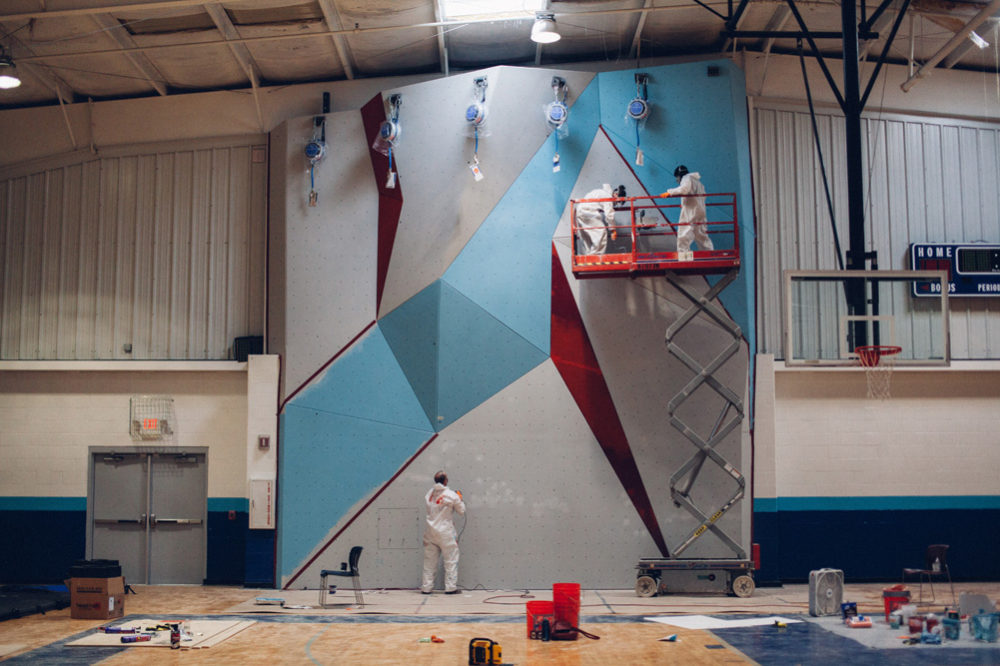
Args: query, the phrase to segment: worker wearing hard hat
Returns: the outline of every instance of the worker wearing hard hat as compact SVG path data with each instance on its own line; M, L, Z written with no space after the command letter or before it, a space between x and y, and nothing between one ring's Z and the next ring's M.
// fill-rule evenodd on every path
M438 471L434 477L435 484L425 496L426 514L426 525L423 537L424 559L421 592L429 595L432 591L439 558L443 559L445 578L445 594L458 594L457 583L459 552L455 527L452 518L453 511L465 515L465 505L460 493L447 488L448 478L444 471Z
M704 196L684 196L688 195L705 195L705 189L700 180L700 174L696 172L691 173L685 165L678 165L673 174L679 185L659 195L664 197L675 196L682 196L681 212L677 229L677 252L689 252L693 241L697 241L699 250L713 250L714 246L706 230L706 209Z

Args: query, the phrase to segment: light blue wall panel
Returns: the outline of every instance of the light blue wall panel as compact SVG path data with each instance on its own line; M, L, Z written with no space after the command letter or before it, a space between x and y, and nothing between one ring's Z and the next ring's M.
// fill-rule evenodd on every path
M433 434L426 430L408 428L289 405L281 416L282 455L279 470L280 501L278 505L279 544L278 565L279 576L287 576L304 563L307 556L323 543L331 528L357 504L390 478Z
M438 360L439 354L438 339L440 296L440 283L436 281L379 320L379 326L422 407L429 423L435 422L438 411Z
M741 272L736 282L725 290L720 299L732 318L740 327L751 349L755 349L755 326L751 320L754 289L754 226L745 85L744 73L728 59L599 74L601 121L609 135L652 195L677 185L672 172L679 163L698 173L709 193L735 192L737 196L737 216L740 224ZM648 95L652 110L640 131L639 140L645 156L643 167L635 164L636 138L634 121L625 120L627 102L636 96L635 72L649 74ZM709 67L718 68L718 76L708 76ZM686 103L696 99L697 105Z
M443 428L483 402L545 360L547 355L445 282L441 287L441 329L439 351L439 413L437 417L437 428Z
M430 424L411 383L397 361L383 333L378 327L374 327L367 334L325 371L319 379L292 400L291 404L302 408L424 430L430 430Z
M559 141L560 171L553 174L554 134L549 137L445 274L445 280L547 354L549 349L550 280L551 276L551 238L594 137L599 122L598 87L592 81L571 107L568 121L569 135ZM535 122L545 122L540 112ZM525 122L532 122L533 115L528 115Z

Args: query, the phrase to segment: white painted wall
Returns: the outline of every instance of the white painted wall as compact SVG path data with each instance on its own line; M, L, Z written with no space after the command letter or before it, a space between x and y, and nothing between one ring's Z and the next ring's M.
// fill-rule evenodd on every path
M244 363L228 362L224 371L150 371L114 369L84 371L62 370L11 370L8 363L0 373L0 484L0 495L11 497L87 497L88 448L92 446L150 446L149 442L134 442L129 435L130 398L135 395L171 395L175 401L176 423L174 447L194 446L208 447L208 497L245 497L247 461L247 377Z
M758 355L755 449L755 498L780 497L975 496L1000 494L1000 449L996 445L996 433L1000 427L1000 363L955 363L949 368L897 368L892 377L891 398L883 401L867 398L865 374L860 368L805 369L788 368L768 355Z

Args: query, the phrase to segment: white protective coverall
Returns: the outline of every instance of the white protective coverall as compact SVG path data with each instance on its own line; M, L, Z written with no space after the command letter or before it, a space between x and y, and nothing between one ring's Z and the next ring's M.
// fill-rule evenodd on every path
M451 592L457 589L459 550L452 515L453 511L464 515L466 510L464 502L458 494L440 483L435 483L425 498L427 518L423 537L424 557L422 584L421 588L424 593L432 592L439 555L443 558L445 577L445 592Z
M614 210L613 201L605 202L588 202L577 204L575 208L576 223L581 239L581 254L602 254L606 251L608 236L608 227L614 225ZM610 184L603 184L601 189L591 190L582 199L594 199L611 198L615 196Z
M713 250L714 246L705 228L706 217L705 196L689 196L682 199L681 211L677 231L677 252L689 252L693 240L697 241L700 250ZM672 196L692 194L704 194L705 190L698 172L685 174L677 187L668 190L667 193Z

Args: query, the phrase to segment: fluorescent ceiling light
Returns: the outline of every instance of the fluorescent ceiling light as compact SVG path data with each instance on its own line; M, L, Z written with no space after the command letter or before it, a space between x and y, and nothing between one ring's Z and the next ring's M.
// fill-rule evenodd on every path
M460 18L468 19L477 18L523 18L533 16L536 11L544 8L545 0L441 0L443 16L444 20Z
M989 46L989 42L973 31L969 33L968 37L978 48L983 49L987 48Z

